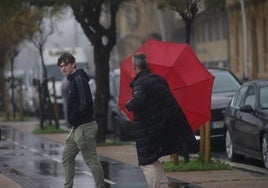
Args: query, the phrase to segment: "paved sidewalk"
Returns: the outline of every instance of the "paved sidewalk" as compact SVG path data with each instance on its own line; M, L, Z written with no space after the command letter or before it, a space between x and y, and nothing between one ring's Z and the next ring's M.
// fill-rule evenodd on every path
M198 186L206 188L243 188L249 188L253 187L258 188L262 188L268 185L268 171L264 169L257 173L253 173L254 169L252 171L248 171L238 170L239 166L231 170L217 171L205 171L183 172L178 172L166 173L170 177L185 182L197 185ZM112 146L98 147L97 150L100 155L126 163L135 166L138 164L137 159L135 145L131 143L130 145L118 146ZM25 122L3 123L6 125L11 126L15 128L23 131L30 132L36 127L37 122ZM18 184L2 174L0 174L0 185L6 188L22 188ZM40 135L52 140L63 144L67 134L54 134L52 135ZM171 159L167 156L160 159L165 161Z
M22 188L22 186L18 184L13 180L9 178L2 174L0 174L0 182L1 188Z

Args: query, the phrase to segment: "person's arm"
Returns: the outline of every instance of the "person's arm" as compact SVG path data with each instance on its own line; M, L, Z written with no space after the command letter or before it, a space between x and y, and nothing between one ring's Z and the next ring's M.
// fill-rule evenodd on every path
M133 86L133 95L131 99L125 104L125 108L126 107L128 111L135 111L142 107L144 103L146 100L146 93L144 89L140 83L139 85Z

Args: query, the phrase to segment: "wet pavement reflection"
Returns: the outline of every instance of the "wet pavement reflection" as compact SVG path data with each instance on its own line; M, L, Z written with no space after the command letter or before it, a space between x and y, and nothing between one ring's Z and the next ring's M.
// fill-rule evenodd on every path
M1 130L0 153L0 164L8 165L10 169L16 170L20 174L27 177L34 184L41 188L62 188L64 183L64 175L61 161L61 157L64 145L26 132L21 132L15 129L2 125L0 125ZM100 156L101 161L105 174L106 188L124 188L128 187L139 188L143 188L147 187L143 174L140 168L129 165L106 157ZM74 184L74 188L87 188L91 187L94 188L94 180L90 171L84 162L81 155L79 154L76 159L76 163ZM173 182L173 188L196 188L200 186L190 184L169 178L169 182Z

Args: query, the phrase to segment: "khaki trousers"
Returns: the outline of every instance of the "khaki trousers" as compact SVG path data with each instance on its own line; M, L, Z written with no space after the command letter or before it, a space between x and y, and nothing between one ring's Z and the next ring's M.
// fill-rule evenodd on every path
M93 175L96 184L96 188L104 188L104 173L98 156L96 150L96 145L95 136L98 130L97 123L95 121L80 125L77 129L73 129L70 133L65 142L65 146L62 157L63 164L65 177L65 181L64 188L72 188L73 184L75 168L75 159L80 150L85 162L90 169Z
M140 166L145 176L146 181L149 187L150 188L168 188L168 180L163 169L161 164L159 160L157 160L151 164L147 165L142 165Z

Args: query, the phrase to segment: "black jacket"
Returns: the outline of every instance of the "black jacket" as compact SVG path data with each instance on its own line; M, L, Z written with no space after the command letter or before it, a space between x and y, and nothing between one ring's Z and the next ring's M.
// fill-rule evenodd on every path
M138 73L131 84L133 95L132 99L125 104L126 108L130 111L134 111L134 135L136 142L137 153L139 162L139 165L146 165L150 164L162 156L178 153L181 149L184 142L194 142L195 138L193 133L183 112L170 91L167 82L161 77L147 70Z
M68 76L67 78L70 82L68 86L67 108L67 114L69 123L75 128L82 124L90 122L94 120L93 113L94 115L92 96L90 88L88 83L89 79L87 75L82 69L78 69L76 72Z

